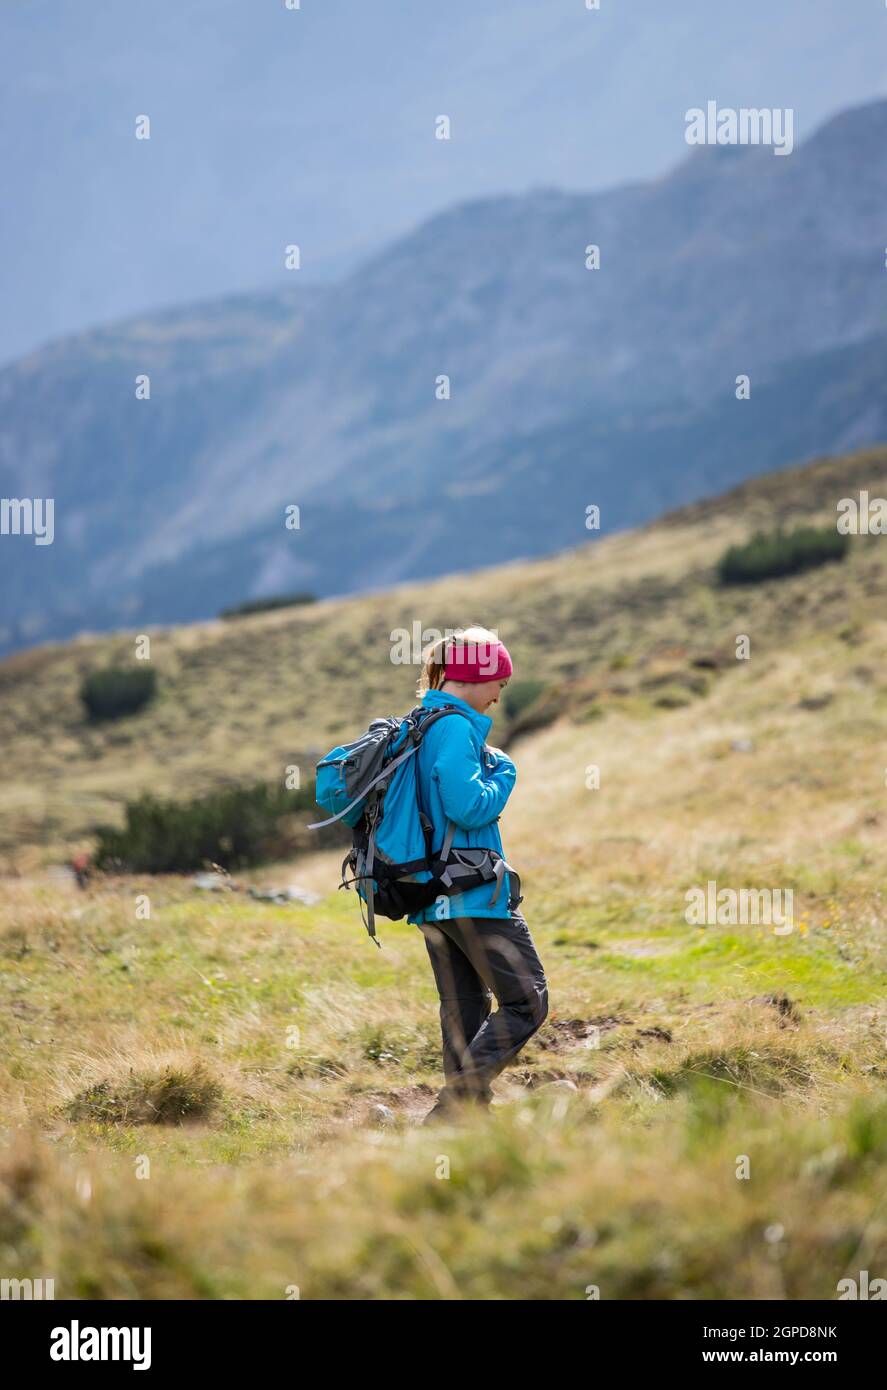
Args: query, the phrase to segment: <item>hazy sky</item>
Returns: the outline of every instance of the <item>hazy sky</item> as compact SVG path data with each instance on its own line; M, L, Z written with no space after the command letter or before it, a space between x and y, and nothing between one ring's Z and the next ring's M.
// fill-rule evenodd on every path
M282 265L285 244L300 243L305 277L337 275L378 244L456 200L547 185L591 189L659 173L685 155L683 112L712 98L723 105L792 106L797 140L837 109L887 93L887 7L877 0L601 0L598 12L577 0L302 0L298 12L272 0L8 0L0 11L0 147L4 208L0 234L0 362L32 349L54 336L182 301L293 281ZM450 143L434 140L434 119L444 113L453 121ZM135 118L150 115L151 141L134 139Z

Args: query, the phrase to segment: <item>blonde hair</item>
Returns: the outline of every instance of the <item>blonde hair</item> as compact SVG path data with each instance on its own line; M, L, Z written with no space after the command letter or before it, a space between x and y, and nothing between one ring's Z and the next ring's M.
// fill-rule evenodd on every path
M485 646L496 644L499 640L495 633L479 625L471 625L467 627L448 631L429 646L423 653L423 664L417 687L417 694L420 699L427 690L440 689L445 682L446 651L452 646L478 645Z

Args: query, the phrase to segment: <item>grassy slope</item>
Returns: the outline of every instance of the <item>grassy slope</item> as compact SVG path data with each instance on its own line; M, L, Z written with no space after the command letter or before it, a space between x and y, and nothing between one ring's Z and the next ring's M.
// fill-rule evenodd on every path
M862 485L883 496L887 460L874 456L749 485L730 503L733 522L714 504L586 553L315 611L163 635L155 648L196 710L202 706L195 659L223 714L192 755L183 751L184 711L170 701L132 725L133 744L99 746L91 763L70 714L71 764L53 787L68 815L88 784L98 805L144 778L161 787L273 764L283 749L332 739L379 702L403 706L404 671L378 660L397 621L456 622L466 612L496 621L526 667L535 641L572 681L568 717L518 743L519 784L502 826L525 877L526 909L551 979L553 1018L498 1087L494 1119L455 1133L415 1129L437 1082L437 1010L420 934L400 923L384 928L382 953L365 943L352 902L329 892L318 907L279 909L236 896L200 897L178 880L108 882L84 894L41 874L6 881L0 916L0 1009L6 1028L0 1095L9 1141L0 1173L0 1239L16 1272L54 1274L63 1292L97 1296L281 1296L295 1284L306 1298L584 1298L591 1283L611 1297L834 1297L838 1278L887 1274L887 1107L884 1102L887 947L883 898L885 609L879 541L859 542L847 566L737 594L717 595L702 576L725 542L769 506L821 511ZM683 893L712 877L721 885L794 888L796 931L784 938L758 927L688 927ZM28 711L19 682L6 685L6 715L60 723L87 645L16 660L31 675ZM723 661L695 694L682 684L690 654L729 654L737 631L752 636L751 662ZM265 645L300 655L298 700L280 662L250 676L250 661ZM333 856L320 855L292 869L299 881L326 892L334 878ZM148 1101L192 1109L185 1125L133 1124ZM16 750L7 798L23 795L28 763ZM376 1103L394 1111L391 1126L371 1126ZM690 700L676 709L656 705L664 690ZM135 917L138 893L150 894L151 920ZM296 712L286 734L273 722L288 703ZM586 789L585 769L600 766L601 789ZM750 1181L735 1178L738 1155L750 1158ZM150 1158L150 1180L135 1177L138 1156Z
M620 656L645 661L673 646L731 656L736 631L751 633L760 652L797 635L853 623L856 614L883 612L887 573L877 537L860 543L851 565L747 592L714 593L710 571L726 544L756 527L811 517L834 520L836 499L867 486L873 495L886 495L887 452L880 450L767 476L713 501L683 510L641 531L619 535L545 561L520 564L374 595L223 623L156 631L151 648L162 691L156 705L123 724L96 729L85 722L76 692L83 674L117 657L132 659L132 635L83 639L65 646L36 649L0 663L0 745L4 750L4 776L0 799L0 855L26 868L32 858L15 853L31 843L60 847L85 836L96 822L115 818L134 786L180 796L232 779L279 776L293 760L310 766L310 756L365 720L368 709L403 710L412 702L415 669L392 664L390 634L397 628L454 626L473 617L498 626L515 655L522 675L597 678Z

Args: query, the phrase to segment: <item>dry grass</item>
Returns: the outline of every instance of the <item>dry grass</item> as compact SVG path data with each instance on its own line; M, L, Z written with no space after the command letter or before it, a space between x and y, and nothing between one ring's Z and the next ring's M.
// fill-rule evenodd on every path
M628 686L661 652L679 677L694 654L732 660L736 632L752 634L757 656L824 628L852 632L862 620L883 615L887 576L877 538L859 538L849 564L745 590L718 592L711 585L713 566L726 545L759 526L834 519L837 499L867 487L874 497L887 492L887 456L882 449L755 480L725 497L686 509L637 532L616 536L559 556L357 598L262 614L231 623L218 622L152 632L152 658L158 672L160 696L145 712L106 727L86 723L77 694L82 676L97 666L132 658L132 634L84 639L19 655L0 664L0 738L5 750L4 783L0 798L0 851L9 870L25 873L71 844L87 845L94 824L117 819L134 788L183 797L232 780L278 778L292 761L309 769L316 755L366 719L368 710L404 710L412 701L416 668L391 664L391 633L397 628L445 628L480 616L502 630L523 676L611 683L616 661ZM664 691L642 690L635 705L646 710Z
M131 1064L125 1065L118 1051L103 1064L102 1060L91 1055L81 1059L72 1058L70 1064L78 1074L78 1088L63 1106L63 1113L71 1120L126 1126L155 1124L173 1125L207 1119L212 1115L223 1095L223 1088L203 1062L186 1057L152 1058L137 1069Z

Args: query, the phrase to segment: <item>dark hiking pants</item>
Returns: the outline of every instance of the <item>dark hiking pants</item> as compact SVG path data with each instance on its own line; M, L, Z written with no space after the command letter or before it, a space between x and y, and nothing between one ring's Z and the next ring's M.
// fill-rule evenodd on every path
M544 1021L548 1010L547 980L525 920L517 911L508 918L459 918L421 925L441 1001L440 1012L446 1087L440 1100L472 1098L487 1104L491 1098L490 1083L515 1056ZM491 1011L494 996L499 1008Z

